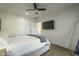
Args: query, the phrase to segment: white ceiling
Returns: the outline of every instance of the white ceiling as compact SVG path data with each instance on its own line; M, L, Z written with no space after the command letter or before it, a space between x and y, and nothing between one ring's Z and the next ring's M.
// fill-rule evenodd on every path
M69 3L71 4L65 3L37 3L38 8L41 7L47 8L46 9L46 11L39 11L37 16L35 13L35 11L27 11L25 10L30 8L33 9L34 8L32 3L0 3L0 10L1 10L9 12L22 16L32 19L35 19L36 16L38 18L36 20L40 19L44 17L48 17L47 16L52 14L58 11L63 9L64 8L74 5L75 5L77 4L73 4ZM26 12L30 13L28 14L30 15L26 15Z

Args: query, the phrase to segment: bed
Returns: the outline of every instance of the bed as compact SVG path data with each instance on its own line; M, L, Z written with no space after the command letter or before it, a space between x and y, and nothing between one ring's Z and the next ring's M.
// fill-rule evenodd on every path
M7 41L4 40L5 42L4 46L6 47L6 54L7 54L7 56L38 56L46 52L47 50L49 50L50 43L48 42L48 40L46 41L45 42L43 41L42 43L41 38L39 38L35 36L31 36L31 35L15 35L15 36L11 36L11 37L9 37L9 38L8 37L3 39L7 39ZM2 37L2 36L1 36ZM7 38L8 38L8 39ZM18 42L18 43L17 43Z

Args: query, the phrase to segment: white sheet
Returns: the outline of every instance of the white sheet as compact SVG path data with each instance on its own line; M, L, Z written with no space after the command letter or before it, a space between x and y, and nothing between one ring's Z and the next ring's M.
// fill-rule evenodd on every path
M40 43L42 44L38 44L30 47L29 48L24 46L20 46L18 49L18 47L14 49L10 50L7 51L7 55L10 56L20 56L25 54L28 55L32 52L33 52L45 46L45 43ZM15 51L14 52L14 50L15 50Z
M19 56L24 54L27 53L31 52L42 47L43 46L45 45L41 43L39 39L34 37L28 36L14 36L16 37L12 37L11 40L11 41L7 47L7 55L13 55L17 56L18 55ZM18 42L18 43L17 44L17 42Z

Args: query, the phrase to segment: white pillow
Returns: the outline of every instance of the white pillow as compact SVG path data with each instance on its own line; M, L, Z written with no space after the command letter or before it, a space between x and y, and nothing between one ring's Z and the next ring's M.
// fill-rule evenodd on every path
M8 45L7 44L4 38L0 36L0 47L4 46Z
M0 31L0 38L2 39L3 38L2 42L3 41L5 41L7 43L11 42L10 41L10 40L7 34L4 33Z

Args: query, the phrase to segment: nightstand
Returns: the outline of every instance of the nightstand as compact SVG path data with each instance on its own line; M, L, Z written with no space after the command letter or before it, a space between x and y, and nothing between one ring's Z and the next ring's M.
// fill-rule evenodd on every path
M5 56L6 54L6 49L4 48L0 48L0 56Z

